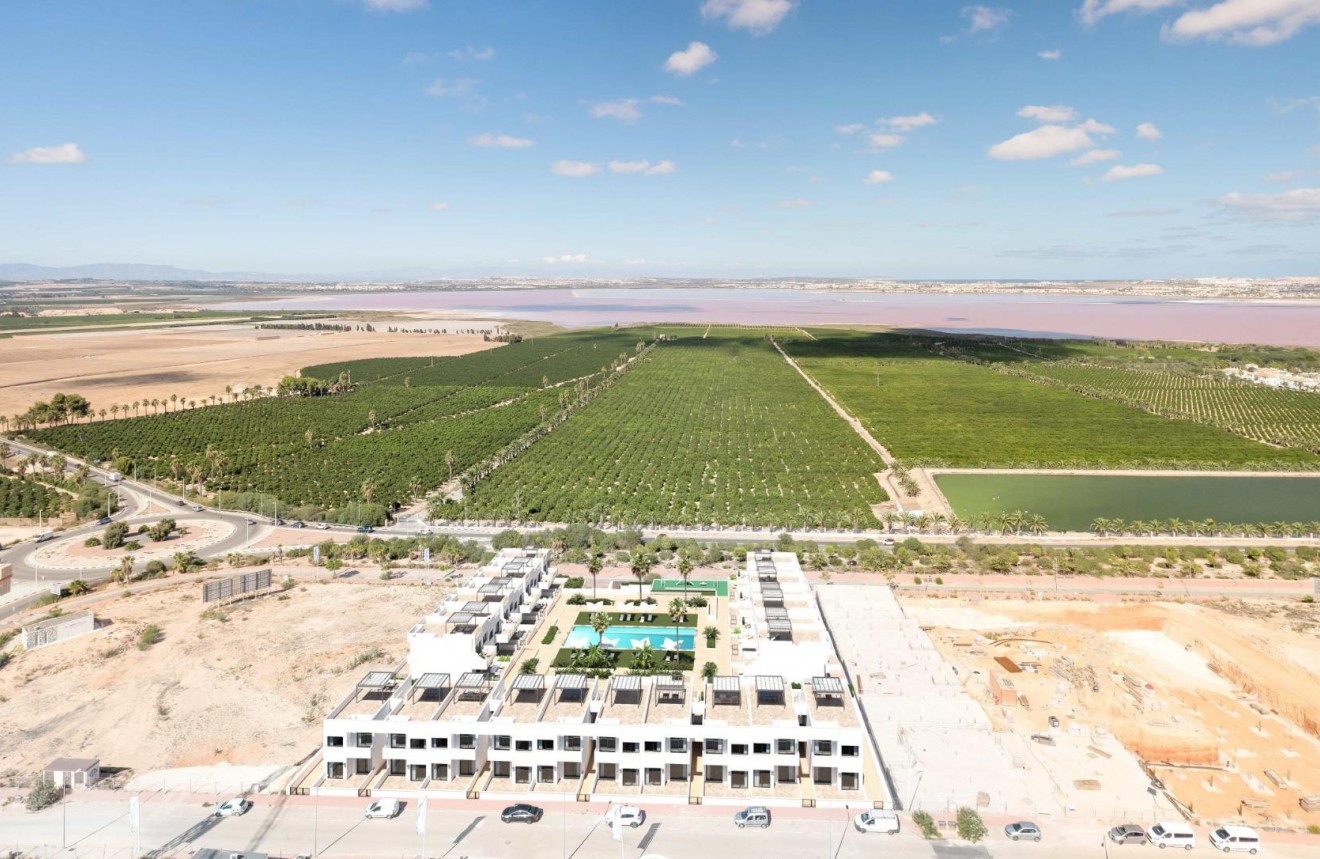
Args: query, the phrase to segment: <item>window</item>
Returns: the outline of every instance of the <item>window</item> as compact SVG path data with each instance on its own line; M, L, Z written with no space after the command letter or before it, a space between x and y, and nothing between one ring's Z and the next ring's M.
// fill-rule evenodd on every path
M640 743L633 741L625 741L623 744L623 753L637 753L640 749Z
M581 777L580 765L574 762L570 762L563 764L563 775L566 780L575 780Z
M582 738L579 736L566 736L562 738L562 748L565 750L576 751L580 751L582 747Z
M459 760L459 777L470 777L475 775L475 761L471 760Z
M345 775L345 765L341 762L329 762L327 765L327 777L331 779L343 779Z
M617 777L617 765L613 763L601 763L598 767L598 775L600 780L614 781Z
M369 733L359 733L356 735L357 741L357 746L369 748L373 745L374 735Z
M431 771L431 778L437 780L448 780L448 764L436 764L432 764Z
M832 754L832 743L829 741L816 740L813 744L813 753L820 756L828 756Z
M476 735L467 734L459 734L459 749L475 749Z
M390 734L390 748L397 749L406 748L406 736L402 734Z
M511 747L511 737L507 735L496 735L493 739L493 748L496 750L509 750Z
M730 787L737 789L745 789L748 785L748 774L744 771L730 771L729 778Z
M731 745L731 753L734 755L744 755L748 754L748 745L744 743L735 743Z
M603 752L613 752L617 750L617 738L611 737L600 737L598 741L599 750Z
M426 749L426 742L425 738L409 738L409 749Z
M753 743L753 753L758 755L771 753L771 744L767 742L765 743Z
M686 738L669 738L668 750L672 753L683 753L687 751L688 747L688 742Z
M842 773L840 776L840 787L844 790L858 790L860 786L860 775L857 773Z
M556 781L555 774L555 767L547 765L538 766L537 773L537 781L540 783L553 783Z
M790 739L779 739L777 742L777 752L780 754L794 754L796 750L796 743Z
M843 745L841 748L841 755L847 757L858 757L860 754L860 747L856 745Z
M532 740L519 740L515 742L515 749L518 751L532 751Z
M339 748L344 746L344 736L331 736L326 738L326 743L327 747Z
M389 775L405 775L405 761L394 759L388 760L388 769Z
M661 752L661 741L645 741L645 751L649 753L654 752Z
M553 738L537 739L537 749L540 751L553 751L555 746Z
M720 739L713 739L707 738L704 743L704 752L707 754L719 754L724 752L724 740Z
M771 772L768 770L756 770L754 773L754 787L763 789L770 788L772 783Z
M430 748L448 748L449 741L447 737L432 737L430 743Z

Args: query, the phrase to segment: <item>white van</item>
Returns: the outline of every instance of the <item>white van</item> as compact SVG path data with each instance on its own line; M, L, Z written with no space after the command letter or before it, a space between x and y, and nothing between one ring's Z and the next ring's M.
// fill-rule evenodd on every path
M399 799L383 799L372 803L365 811L365 815L366 819L381 818L390 819L398 816L402 809L402 805Z
M1217 828L1211 832L1209 839L1212 846L1225 852L1242 851L1256 854L1260 846L1260 839L1256 832L1249 827L1228 825Z
M1195 846L1195 833L1190 826L1182 822L1159 822L1147 830L1147 837L1150 843L1154 844L1163 849L1171 846L1183 848L1189 850Z

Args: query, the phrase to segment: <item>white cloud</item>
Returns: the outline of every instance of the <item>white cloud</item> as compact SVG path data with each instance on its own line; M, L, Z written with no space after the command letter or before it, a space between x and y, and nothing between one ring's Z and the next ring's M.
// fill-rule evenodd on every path
M87 162L87 157L76 143L66 143L60 145L48 147L34 147L27 150L10 155L8 160L12 163L37 164L77 164Z
M642 104L656 104L668 106L682 106L683 102L676 97L661 95L656 95L645 99L631 97L602 102L589 103L589 114L596 118L612 118L627 122L634 122L642 117Z
M1011 9L1000 7L991 7L983 5L973 5L961 8L961 16L968 19L969 25L968 33L973 33L993 30L1007 23L1012 13Z
M1160 175L1163 171L1159 165L1146 163L1128 166L1124 165L1116 165L1110 168L1101 179L1106 182Z
M678 170L672 161L665 160L652 164L649 160L627 161L614 160L608 163L608 167L611 173L622 174L660 175L672 174Z
M364 0L366 8L373 11L402 12L426 8L428 4L426 0Z
M488 46L484 48L479 48L470 45L460 49L450 50L446 55L451 59L458 61L486 61L495 58L495 51L493 47Z
M988 149L987 156L999 160L1035 160L1053 157L1065 153L1094 147L1094 141L1082 127L1067 127L1051 124L1047 124L994 145Z
M1320 0L1222 0L1213 6L1187 11L1162 30L1164 38L1175 40L1188 40L1200 38L1254 46L1271 45L1288 39L1307 26L1320 24Z
M1107 135L1115 133L1116 129L1109 125L1099 122L1091 118L1089 118L1078 127L1082 130L1092 134Z
M888 117L878 120L879 124L894 131L906 133L918 128L936 124L937 120L930 113L924 112L914 115Z
M1264 180L1272 182L1286 182L1309 177L1317 174L1318 171L1294 169L1293 168L1265 175Z
M450 209L450 204L443 202L435 202L430 204L428 208L432 211L446 211Z
M1298 188L1276 194L1244 194L1233 192L1218 199L1218 204L1234 217L1241 220L1292 223L1310 222L1320 219L1320 187L1314 188Z
M404 65L414 65L426 62L430 59L430 55L423 52L407 52L402 61Z
M1061 59L1062 55L1061 49L1051 49L1039 52L1037 56L1043 60L1055 61Z
M1016 114L1020 117L1047 123L1056 123L1071 122L1077 118L1077 112L1071 107L1060 105L1045 106L1029 105L1020 109Z
M576 178L586 177L599 172L601 168L599 164L572 160L558 160L551 165L552 172L558 175Z
M575 263L583 263L587 262L587 255L578 253L580 254L565 254L557 256L547 256L543 258L545 262L552 264Z
M779 201L776 206L781 209L793 209L809 207L812 203L804 198L794 198Z
M894 177L890 172L876 169L869 172L863 180L864 184L871 185L886 183L892 181Z
M1284 99L1270 98L1270 104L1277 114L1285 114L1297 109L1307 107L1313 106L1320 112L1320 96L1311 96L1302 98Z
M1121 152L1116 149L1092 149L1079 156L1071 159L1070 164L1077 166L1083 166L1106 161L1115 160L1121 156Z
M1159 9L1180 4L1184 0L1085 0L1077 14L1085 24L1092 25L1104 17L1115 14L1132 11L1146 13Z
M866 129L866 125L859 123L849 123L834 126L834 131L839 134L846 135L850 135L858 133Z
M902 135L887 133L874 133L867 136L867 141L870 146L877 148L891 148L900 145L904 139Z
M704 0L701 9L702 16L709 19L723 19L730 28L749 30L757 35L763 35L772 31L797 4L792 0Z
M505 134L482 133L469 138L469 143L474 146L492 148L520 149L535 146L534 140L516 137Z
M681 77L689 76L715 62L718 56L707 44L699 41L692 41L685 49L672 53L668 58L665 64L665 70Z
M1136 127L1136 135L1143 140L1152 141L1158 141L1163 137L1163 133L1153 123L1147 122L1143 122Z
M467 78L460 78L455 80L437 79L425 90L428 94L439 97L466 97L472 95L476 86L481 82L479 80Z

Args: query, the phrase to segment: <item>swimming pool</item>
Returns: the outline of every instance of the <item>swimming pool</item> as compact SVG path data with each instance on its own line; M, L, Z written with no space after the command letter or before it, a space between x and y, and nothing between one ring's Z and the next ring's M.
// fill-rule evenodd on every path
M603 648L611 650L642 649L643 643L648 641L655 650L693 650L696 630L692 628L656 627L612 626L605 630ZM565 641L565 648L585 648L601 642L592 626L580 625L572 627Z

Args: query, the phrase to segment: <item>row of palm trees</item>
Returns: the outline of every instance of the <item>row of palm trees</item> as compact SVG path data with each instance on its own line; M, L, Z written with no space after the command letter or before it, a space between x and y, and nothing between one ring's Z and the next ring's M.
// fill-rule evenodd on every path
M1139 520L1129 521L1118 518L1096 518L1091 524L1091 530L1104 537L1129 535L1140 536L1168 535L1172 536L1243 537L1315 537L1320 535L1320 522L1224 523L1211 519L1199 520L1185 520L1174 518L1163 520Z
M167 397L141 399L125 404L114 404L106 408L88 410L85 416L87 421L98 419L129 417L140 417L145 409L148 415L158 415L163 409L166 414L184 409L195 409L200 401L173 393ZM212 394L201 398L200 405L218 405L228 398L230 402L237 402L240 398L248 400L277 395L277 386L265 387L253 384L236 389L233 385L225 385L225 395ZM19 414L11 416L0 415L0 430L5 431L12 429L16 431L37 429L36 423L30 415ZM64 421L62 419L49 421L51 426Z

